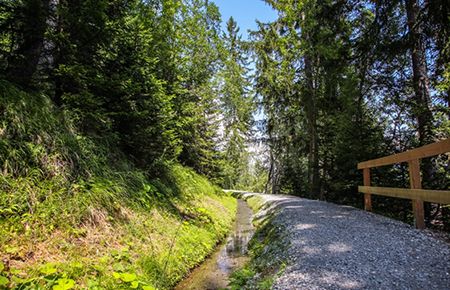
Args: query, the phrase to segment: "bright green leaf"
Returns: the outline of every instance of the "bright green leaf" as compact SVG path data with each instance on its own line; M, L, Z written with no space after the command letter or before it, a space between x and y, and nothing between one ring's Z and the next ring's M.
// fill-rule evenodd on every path
M134 289L138 288L139 284L139 282L138 281L134 281L132 282L130 287L133 289Z
M122 273L121 276L121 280L125 282L131 282L137 279L137 278L136 274L132 273Z
M10 280L6 277L0 275L0 286L4 286L8 285L9 281Z
M43 266L40 270L41 273L45 275L50 275L56 273L57 271L56 267L54 267L54 266L50 264L47 264Z
M117 279L120 279L121 278L121 274L117 272L113 272L113 277Z
M66 290L74 288L75 284L75 281L71 279L65 278L60 278L62 279L58 279L57 282L58 284L53 286L53 290Z

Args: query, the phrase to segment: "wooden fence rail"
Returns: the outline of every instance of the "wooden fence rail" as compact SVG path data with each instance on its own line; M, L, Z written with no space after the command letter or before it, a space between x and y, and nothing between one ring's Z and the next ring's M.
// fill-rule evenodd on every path
M370 211L372 210L371 194L393 197L403 198L412 200L415 223L416 228L422 229L425 227L423 201L445 204L450 204L450 191L444 190L426 190L422 189L420 170L420 159L435 156L441 154L450 152L450 138L442 141L404 152L377 159L362 162L358 164L358 169L363 169L363 180L364 186L359 186L358 191L364 194L364 200L365 210ZM383 187L371 187L370 170L371 168L394 164L408 161L410 181L410 189Z

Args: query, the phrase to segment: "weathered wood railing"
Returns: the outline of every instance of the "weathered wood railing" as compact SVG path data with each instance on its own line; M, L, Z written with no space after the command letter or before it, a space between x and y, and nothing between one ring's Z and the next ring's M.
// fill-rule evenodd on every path
M408 199L412 199L413 210L416 228L422 229L425 227L423 201L444 204L450 204L450 191L444 190L426 190L422 189L420 170L420 159L434 156L445 153L450 152L450 138L445 140L401 153L358 163L358 169L363 169L363 182L364 186L359 186L358 191L364 194L364 202L365 210L370 211L372 210L371 194L393 197ZM376 167L384 166L403 162L408 162L409 167L410 185L411 189L384 187L371 187L370 169Z

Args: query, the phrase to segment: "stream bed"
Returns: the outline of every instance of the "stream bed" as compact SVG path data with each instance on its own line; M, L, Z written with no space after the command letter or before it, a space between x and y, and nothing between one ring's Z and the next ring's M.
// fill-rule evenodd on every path
M239 199L234 227L224 243L218 246L217 250L198 267L193 270L191 274L176 287L175 290L214 290L227 288L229 281L229 277L232 272L240 268L248 261L247 250L248 243L252 236L254 231L252 220L253 213L245 201Z

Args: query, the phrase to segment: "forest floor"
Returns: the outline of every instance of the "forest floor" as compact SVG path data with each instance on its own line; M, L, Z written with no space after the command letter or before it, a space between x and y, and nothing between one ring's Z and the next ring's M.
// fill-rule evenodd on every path
M284 249L276 250L270 239L263 242L264 250L260 250L253 257L253 264L260 264L261 256L269 254L264 259L279 262L276 271L259 266L253 267L262 276L267 272L272 272L272 289L448 289L450 285L450 245L438 239L428 232L417 230L409 225L395 220L347 206L289 196L280 196L256 194L242 194L251 204L258 204L257 208L256 221L267 220L263 223L278 231L277 237L283 239Z

